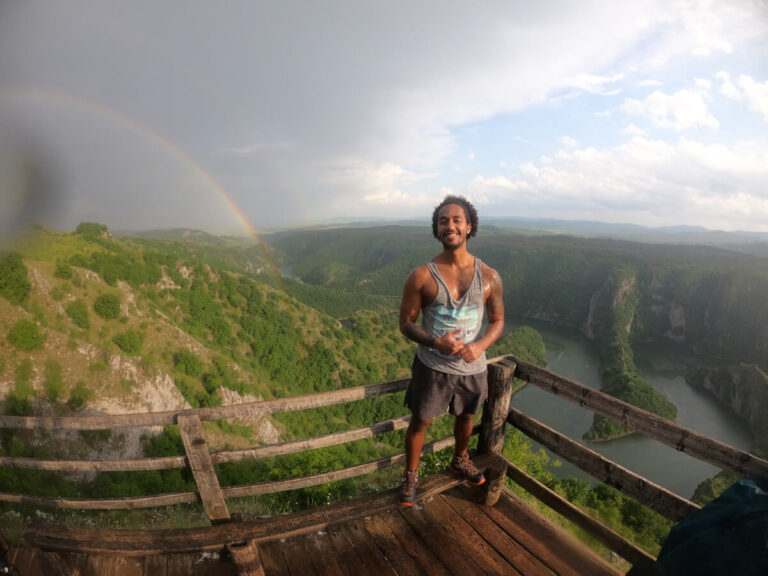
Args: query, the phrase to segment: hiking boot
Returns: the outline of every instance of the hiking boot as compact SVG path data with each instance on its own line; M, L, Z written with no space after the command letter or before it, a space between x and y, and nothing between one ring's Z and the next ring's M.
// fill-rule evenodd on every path
M469 458L468 454L466 453L460 456L455 454L451 463L450 468L454 474L461 475L467 480L469 484L477 486L485 483L485 478L483 472L476 467Z
M416 489L418 485L418 470L404 470L402 478L402 485L400 494L398 498L399 504L404 507L409 507L413 506L415 499Z

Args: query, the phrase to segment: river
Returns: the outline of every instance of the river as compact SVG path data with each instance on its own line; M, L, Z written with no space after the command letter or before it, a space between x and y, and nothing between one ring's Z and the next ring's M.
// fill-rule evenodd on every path
M635 361L645 379L677 406L678 412L676 423L743 450L748 450L752 443L752 436L746 424L708 393L690 387L683 378L688 365L706 362L674 344L645 344L635 348ZM604 443L587 444L591 449L679 495L690 499L700 482L718 473L719 469L642 435L634 435ZM600 388L599 371L599 352L596 345L576 330L555 326L543 322L527 320L507 320L510 326L525 324L537 329L545 341L548 367L552 371L596 389ZM593 413L568 401L548 393L533 385L528 385L513 396L512 405L532 417L578 441L591 425ZM591 481L595 480L564 460L561 468L555 469L558 476L574 476Z

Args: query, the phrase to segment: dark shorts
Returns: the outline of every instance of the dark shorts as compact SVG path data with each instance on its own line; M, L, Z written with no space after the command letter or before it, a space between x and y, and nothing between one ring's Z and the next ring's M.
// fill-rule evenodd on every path
M416 356L412 368L412 378L405 396L405 406L409 408L414 416L421 420L430 420L448 413L455 415L477 413L487 397L487 370L477 374L467 375L460 375L436 371L426 366Z

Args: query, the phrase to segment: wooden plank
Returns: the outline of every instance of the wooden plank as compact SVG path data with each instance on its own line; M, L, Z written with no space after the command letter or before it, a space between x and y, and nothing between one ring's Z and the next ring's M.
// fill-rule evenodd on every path
M203 434L203 428L200 420L196 414L180 414L178 418L178 424L182 440L187 453L188 461L196 482L199 493L208 517L212 522L227 521L230 517L213 465Z
M620 576L622 573L615 569L570 535L537 512L509 490L505 490L504 494L495 507L485 507L480 510L549 568L558 576Z
M565 499L532 477L510 462L507 472L509 477L542 502L563 516L578 525L597 538L609 548L633 564L656 560L652 556L628 540L585 513Z
M188 576L194 573L195 562L196 560L194 556L190 554L172 554L168 556L167 569L166 576Z
M471 503L466 496L462 496L465 491L452 490L440 495L448 505L455 509L478 534L514 567L516 571L524 576L531 576L544 574L548 576L551 572L534 555L488 517L483 511L484 507L476 506Z
M15 468L73 472L139 471L181 468L187 466L186 458L182 456L168 457L115 460L45 460L29 458L5 457L0 457L0 466L6 466Z
M438 525L442 526L449 535L457 542L461 542L472 557L486 574L507 574L517 576L522 576L520 572L494 549L484 538L480 536L473 525L469 523L465 517L447 503L442 494L423 502L423 507ZM539 569L521 573L525 576L550 576L547 571ZM536 568L534 563L531 567Z
M367 517L363 520L366 529L373 539L376 545L382 552L391 566L398 575L420 574L424 573L423 569L420 569L416 561L407 552L404 547L399 541L386 522L382 514L381 516Z
M223 492L226 498L232 498L259 495L309 487L368 474L404 461L405 453L400 453L371 462L370 462L333 471L279 481L267 482L258 484L228 487L223 488ZM422 454L426 454L436 452L450 446L454 445L455 441L454 437L450 436L427 444L423 447Z
M316 573L323 576L343 576L343 573L337 562L330 538L326 532L322 531L306 534L300 538L307 538L307 545Z
M348 535L343 532L341 524L336 524L327 528L326 532L332 547L336 561L345 576L356 576L362 574L367 574L364 563L357 552L351 544Z
M701 460L742 475L755 475L761 477L768 477L768 461L732 447L689 429L677 425L654 414L568 379L528 362L515 358L517 364L516 377L523 379L551 393L566 399L625 426L630 429L655 439L660 442Z
M260 553L262 562L265 572L268 576L290 576L289 572L282 549L280 540L263 543L260 547Z
M291 576L303 576L315 573L314 567L310 558L306 553L306 549L302 547L298 541L299 537L287 538L283 543L281 540L281 546L288 570Z
M398 488L374 495L347 500L311 510L269 518L244 522L228 523L210 527L181 530L106 530L63 528L46 525L33 525L24 535L25 543L30 546L50 550L70 550L138 555L220 549L228 542L255 539L258 543L324 529L331 524L371 515L398 508L397 500ZM416 497L420 499L429 497L461 484L462 480L452 474L440 473L423 478ZM473 460L478 467L484 467L491 456L482 454Z
M390 431L406 429L411 416L405 416L380 422L373 425L308 439L256 447L240 450L210 453L213 464L238 462L244 460L289 454L348 443L356 440L373 437ZM187 465L186 456L171 456L167 457L117 460L45 460L30 458L8 457L0 456L0 465L16 468L74 472L93 472L155 470L181 468Z
M482 416L478 446L479 453L491 453L500 454L503 446L511 395L515 365L512 360L504 360L488 365L488 398Z
M184 493L164 494L155 496L108 499L75 499L29 496L17 494L0 493L0 501L23 504L28 504L40 507L50 507L64 509L114 510L166 506L185 503L195 503L200 500L196 492L186 492Z
M147 576L154 575L165 575L168 570L168 555L150 555L150 556L143 556L144 572Z
M509 412L509 422L522 431L528 436L597 479L618 490L667 518L676 522L699 510L699 506L638 475L574 441L560 433L513 408Z
M450 572L444 564L439 556L434 553L414 530L401 514L398 506L398 509L384 515L371 518L376 522L382 521L383 525L382 529L386 527L406 554L410 557L417 567L416 575L428 574L432 576L449 576Z
M450 573L455 575L480 574L484 573L473 557L466 551L461 541L457 541L452 538L445 528L437 524L421 506L414 506L408 510L400 511L403 517L419 535L421 539L432 551L435 555L439 556Z
M0 415L0 428L63 430L89 430L165 426L175 424L177 416L182 413L197 413L201 421L249 417L255 414L266 414L315 408L360 400L398 392L406 389L411 379L401 379L393 381L372 384L351 388L296 397L190 410L178 410L158 412L75 417L33 417Z
M343 525L344 530L351 544L361 558L366 568L365 574L396 574L382 551L377 545L373 537L367 530L365 523L362 519L355 519Z
M327 435L294 441L250 448L241 450L212 453L211 456L215 464L237 462L248 459L261 458L289 454L343 444L362 439L369 438L388 432L407 428L410 419L410 415L402 417L395 418L377 423L373 425Z

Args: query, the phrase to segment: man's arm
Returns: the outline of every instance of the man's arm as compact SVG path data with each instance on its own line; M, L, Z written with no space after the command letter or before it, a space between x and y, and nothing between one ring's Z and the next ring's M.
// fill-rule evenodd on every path
M487 295L485 304L488 321L488 325L484 334L481 338L465 346L461 352L461 357L468 363L475 361L501 336L504 328L504 308L502 294L502 284L501 279L497 272L491 268L483 265L484 291Z

